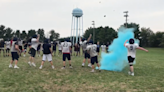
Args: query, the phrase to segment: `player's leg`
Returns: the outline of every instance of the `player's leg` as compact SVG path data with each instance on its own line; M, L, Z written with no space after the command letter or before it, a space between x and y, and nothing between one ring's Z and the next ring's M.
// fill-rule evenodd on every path
M39 68L40 69L42 69L43 65L46 60L46 56L47 55L43 54L41 65Z
M128 72L130 76L131 75L134 76L134 73L133 62L135 58L133 58L130 56L128 56L129 65L130 67L130 71Z
M18 53L16 52L14 52L14 57L15 63L14 68L19 68L17 65L19 57Z
M73 68L71 64L71 58L70 54L67 54L67 60L68 58L70 68Z
M95 57L91 57L91 58L92 70L89 72L94 72L94 63Z
M98 62L98 58L97 55L95 59L97 60L95 60L98 68L100 73L101 70L100 69L100 66Z
M88 63L88 67L91 67L92 66L91 63L90 55L87 53Z
M85 63L87 56L85 52L83 61L82 66L82 67L85 66Z
M9 68L10 68L14 67L12 66L14 59L13 52L11 52L11 54L12 60L10 61Z
M65 69L65 64L66 58L66 54L63 54L63 65L62 69Z
M47 58L51 65L52 69L54 69L55 68L52 61L52 56L53 55L49 54L48 53Z

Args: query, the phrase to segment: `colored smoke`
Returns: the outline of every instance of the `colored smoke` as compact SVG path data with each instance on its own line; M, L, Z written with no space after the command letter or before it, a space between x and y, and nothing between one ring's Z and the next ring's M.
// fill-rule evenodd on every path
M127 48L124 47L124 43L125 41L131 39L129 38L134 38L134 28L128 28L120 27L118 31L118 38L114 39L112 43L109 47L108 49L109 53L102 53L101 55L100 66L101 64L100 69L104 70L117 71L121 71L128 65L127 54ZM138 43L136 40L134 41Z

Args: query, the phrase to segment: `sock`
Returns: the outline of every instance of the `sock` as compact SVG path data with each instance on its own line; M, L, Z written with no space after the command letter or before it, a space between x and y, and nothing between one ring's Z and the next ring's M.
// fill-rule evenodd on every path
M66 67L64 66L63 66L64 68Z
M44 65L39 66L42 67Z
M100 70L100 67L97 68Z

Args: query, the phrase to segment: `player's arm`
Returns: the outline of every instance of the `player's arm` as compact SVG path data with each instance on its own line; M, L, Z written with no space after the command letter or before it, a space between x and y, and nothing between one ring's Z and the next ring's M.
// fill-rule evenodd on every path
M51 48L51 44L49 47L49 51L50 50L52 56L53 56Z
M92 34L90 34L89 39L88 37L87 42L89 42L92 36Z
M38 33L37 42L39 42L40 37L40 33L39 35Z
M141 47L137 47L137 49L142 50L147 52L149 51Z
M125 47L125 43L126 44L128 40L126 40L124 44Z
M18 44L15 44L15 49L19 51L20 53L21 51L19 48Z

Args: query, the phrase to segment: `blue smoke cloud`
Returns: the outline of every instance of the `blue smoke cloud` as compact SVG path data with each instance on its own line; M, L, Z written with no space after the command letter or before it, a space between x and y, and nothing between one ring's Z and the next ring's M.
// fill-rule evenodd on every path
M124 47L124 43L125 41L131 39L129 38L134 38L134 28L127 28L129 29L122 27L120 27L118 31L118 38L114 39L112 43L109 47L108 49L109 53L102 53L101 55L100 66L101 64L100 69L103 70L118 71L122 71L128 64L129 66L127 58L127 48ZM134 41L138 43L138 41L136 40Z

